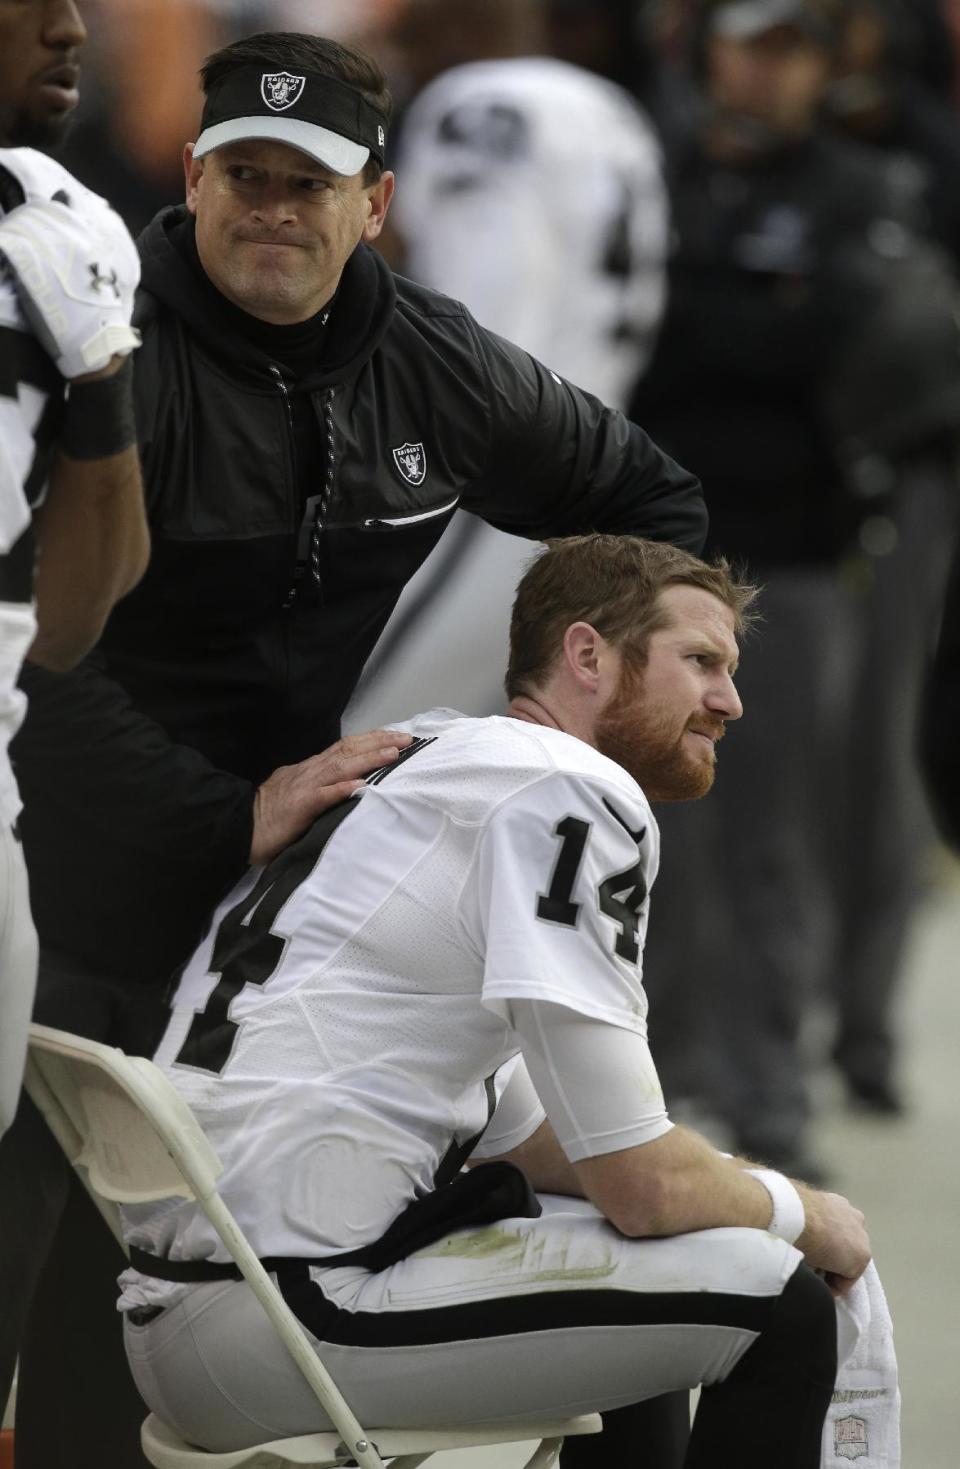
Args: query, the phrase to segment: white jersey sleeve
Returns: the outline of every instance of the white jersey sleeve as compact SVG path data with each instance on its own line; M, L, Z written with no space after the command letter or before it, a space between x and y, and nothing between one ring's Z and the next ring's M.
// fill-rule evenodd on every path
M647 1144L672 1129L656 1070L646 1039L638 1033L577 1014L564 1007L542 1001L516 1000L510 1004L514 1027L522 1043L524 1059L563 1152L571 1162Z
M484 960L483 1005L508 1019L509 1001L520 998L548 1000L577 1012L645 1035L647 1003L642 984L642 954L648 915L648 895L658 864L659 836L650 808L638 787L625 777L622 783L579 772L557 771L503 802L490 819L479 848L475 874L464 898L462 918Z

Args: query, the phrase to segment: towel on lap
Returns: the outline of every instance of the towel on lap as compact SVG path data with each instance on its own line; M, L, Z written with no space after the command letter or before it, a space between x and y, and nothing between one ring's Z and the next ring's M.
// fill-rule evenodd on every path
M837 1383L824 1425L822 1445L822 1467L836 1469L846 1461L862 1461L861 1469L900 1469L900 1395L891 1319L884 1291L873 1261L851 1291L837 1301L838 1358L839 1364Z

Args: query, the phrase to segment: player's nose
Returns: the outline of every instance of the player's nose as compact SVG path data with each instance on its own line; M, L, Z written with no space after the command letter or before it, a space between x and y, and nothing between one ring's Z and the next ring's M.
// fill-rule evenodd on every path
M724 672L718 674L716 682L709 692L706 701L711 713L721 716L725 721L738 720L743 715L743 706L731 675Z
M281 225L295 221L298 215L295 204L286 187L274 185L271 181L265 181L263 187L258 192L253 209L253 216L271 229L275 229Z
M76 0L47 0L44 13L43 34L44 43L52 49L63 50L82 46L87 38L87 30L80 13Z

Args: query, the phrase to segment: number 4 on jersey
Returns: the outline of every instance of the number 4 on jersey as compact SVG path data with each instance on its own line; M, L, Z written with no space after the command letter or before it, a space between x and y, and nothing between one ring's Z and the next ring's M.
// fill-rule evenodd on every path
M547 893L538 896L535 915L542 920L576 928L582 904L573 901L572 895L590 831L590 823L569 815L559 821L553 831L561 843ZM614 944L614 953L631 963L637 963L639 956L638 934L641 908L648 893L640 857L628 868L610 875L597 888L598 909L620 926ZM619 813L605 800L604 805L640 847L646 834L646 827L633 831Z

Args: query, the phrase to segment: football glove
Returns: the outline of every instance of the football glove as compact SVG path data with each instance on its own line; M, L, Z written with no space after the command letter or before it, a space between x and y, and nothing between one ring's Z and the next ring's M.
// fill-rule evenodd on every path
M114 355L127 355L140 344L140 334L130 325L134 295L140 276L139 257L125 224L103 199L80 186L49 200L32 198L0 219L0 265L11 280L27 322L64 377L69 380L105 367Z

